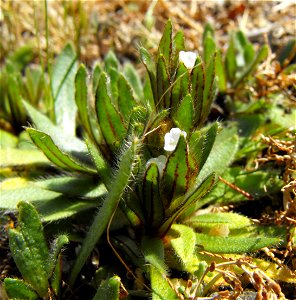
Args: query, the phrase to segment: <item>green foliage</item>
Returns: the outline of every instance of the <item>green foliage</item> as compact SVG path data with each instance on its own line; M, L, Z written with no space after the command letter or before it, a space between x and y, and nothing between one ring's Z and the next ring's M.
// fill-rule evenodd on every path
M18 137L1 129L1 209L7 212L19 210L19 226L9 230L10 250L24 280L5 278L4 285L10 298L36 299L40 297L58 297L62 273L60 266L61 248L69 241L65 235L58 236L49 251L40 218L51 229L60 222L69 222L72 241L82 242L66 283L73 287L94 249L99 248L101 269L106 267L104 247L111 245L113 250L129 271L136 269L142 285L150 284L152 299L180 299L180 294L205 295L215 281L215 276L206 287L204 282L214 258L202 251L224 255L230 254L241 255L272 245L279 246L284 244L285 229L278 227L264 227L253 224L250 219L240 214L196 211L211 204L230 203L241 204L247 192L253 195L255 199L263 199L268 193L278 193L283 184L279 177L280 171L268 168L248 170L254 159L266 147L257 142L261 133L273 135L285 133L296 115L292 112L283 118L284 100L280 95L274 94L270 100L254 98L246 86L255 86L256 80L253 76L258 66L268 56L268 48L264 44L257 52L242 31L232 32L225 55L216 43L213 28L206 24L203 37L203 51L200 56L185 51L184 34L180 31L174 34L172 23L168 20L155 58L144 47L140 47L140 58L147 71L143 81L132 65L127 63L122 66L114 53L109 51L102 63L97 63L91 72L83 65L78 66L76 54L70 45L66 46L55 62L49 83L47 74L42 69L26 68L24 78L19 73L24 66L17 56L10 59L5 67L4 93L0 117L16 128L16 134L28 119L33 125ZM113 274L103 274L93 285L97 290L93 299L120 299L121 283L131 288L131 279L122 277L120 265L110 260L108 268ZM170 278L171 269L188 273L193 288L186 292L180 281L175 287ZM222 97L225 120L219 122L209 121L214 101L218 93ZM288 67L295 42L290 42L279 55L282 72L292 72ZM89 228L85 236L72 228L72 221L83 229ZM225 183L225 179L246 192L241 194ZM191 55L196 59L192 64L185 60ZM90 214L95 207L96 213Z
M131 177L137 154L137 150L138 144L137 138L134 138L129 145L122 155L117 173L114 178L112 184L112 188L103 203L103 204L95 218L80 251L72 271L70 280L72 284L75 282L77 276L90 253L97 242L107 227L110 220L118 205Z
M114 276L102 282L96 293L96 294L93 299L94 300L119 300L120 286L120 279L118 276Z
M77 69L77 60L76 55L71 45L67 45L62 52L58 58L53 68L51 82L51 86L52 96L54 101L55 117L56 124L60 127L61 130L70 135L74 135L75 131L75 120L77 108L75 104L74 89L74 80Z
M8 278L5 279L5 287L8 295L18 298L21 296L26 299L38 299L37 293L41 297L45 297L51 287L49 285L53 278L56 267L62 247L68 242L68 238L65 236L60 236L58 237L53 255L50 254L45 237L43 233L43 227L37 212L33 206L27 202L19 202L18 205L19 215L18 220L19 224L17 228L9 230L9 245L14 260L24 279L27 284L21 281ZM57 289L51 292L56 293Z

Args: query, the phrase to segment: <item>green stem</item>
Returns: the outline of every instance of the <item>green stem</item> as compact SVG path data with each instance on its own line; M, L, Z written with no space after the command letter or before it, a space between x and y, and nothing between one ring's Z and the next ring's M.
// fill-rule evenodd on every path
M112 186L102 206L99 210L95 218L83 243L80 251L76 260L70 276L70 284L73 285L79 273L88 257L93 249L95 245L102 235L107 227L110 219L114 211L117 207L122 196L127 186L132 175L133 168L137 155L137 149L138 139L134 138L130 146L124 151L120 161L118 170L114 178Z

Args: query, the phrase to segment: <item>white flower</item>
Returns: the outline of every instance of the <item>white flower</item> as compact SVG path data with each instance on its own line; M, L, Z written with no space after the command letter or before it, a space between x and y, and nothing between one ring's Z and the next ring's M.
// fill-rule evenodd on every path
M184 63L184 64L187 69L191 69L193 68L197 57L197 53L188 51L180 51L179 54L179 61Z
M165 140L164 150L169 151L174 151L179 140L181 134L182 135L186 138L187 134L185 131L182 131L178 128L172 128L169 133L166 133L164 138Z
M166 164L167 158L166 156L162 155L158 156L157 158L153 158L149 159L147 163L146 164L146 168L148 168L151 163L155 163L157 164L160 176L162 176L163 172L164 169Z

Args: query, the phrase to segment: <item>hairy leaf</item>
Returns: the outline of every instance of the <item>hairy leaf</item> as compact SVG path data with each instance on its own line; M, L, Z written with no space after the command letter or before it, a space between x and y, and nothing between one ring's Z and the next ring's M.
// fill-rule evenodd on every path
M68 154L62 152L53 141L50 136L43 132L41 132L31 128L27 128L27 132L28 132L31 138L36 145L44 154L47 158L57 166L67 171L71 170L72 171L86 173L93 174L97 173L94 170L84 165L68 155Z
M33 205L26 202L19 202L18 206L19 214L18 220L20 225L15 229L9 229L9 244L11 252L15 262L23 277L38 293L42 297L47 294L48 284L48 271L49 253L47 244L43 232L43 228L37 212Z
M14 278L5 278L3 284L4 287L8 296L12 299L23 299L34 300L39 298L39 296L38 295L30 285L22 280Z
M191 128L193 127L194 110L193 106L193 102L192 98L190 94L187 94L182 100L175 114L173 114L173 119L176 125L182 130L189 133Z
M113 276L103 281L99 287L95 295L92 300L119 300L120 292L120 286L121 282L120 277L116 276Z
M179 224L174 224L171 228L171 229L168 233L169 236L171 231L172 233L173 231L173 236L177 235L177 237L170 240L174 253L178 258L178 259L181 263L184 269L188 271L192 270L192 266L190 264L194 255L195 250L196 238L195 233L193 229L187 226Z
M71 284L74 284L78 274L83 266L87 258L105 230L112 215L116 209L125 190L129 182L130 178L132 174L134 164L137 154L137 146L138 140L134 139L128 147L123 153L120 161L119 166L112 183L112 188L105 199L96 216L82 245L81 249L76 260L70 276L70 280Z
M267 237L262 236L250 237L245 237L227 236L229 237L212 236L208 234L196 233L196 241L197 249L214 253L237 253L237 254L241 253L252 252L271 245L279 244L280 240L279 238Z
M107 78L105 73L102 74L99 81L97 90L96 95L96 110L101 131L109 147L113 150L118 149L122 142L126 134L126 129L124 125L121 117L119 113L113 105L107 91Z

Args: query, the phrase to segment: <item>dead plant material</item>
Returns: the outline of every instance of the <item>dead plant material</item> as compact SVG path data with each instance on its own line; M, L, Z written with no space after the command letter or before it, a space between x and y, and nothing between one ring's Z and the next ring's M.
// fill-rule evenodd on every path
M143 43L151 52L155 51L165 23L168 18L172 19L177 28L183 28L186 37L188 50L197 50L201 48L202 33L205 23L211 22L215 30L217 41L223 45L228 41L227 34L239 26L253 42L261 43L263 34L267 34L272 48L277 48L294 36L296 23L293 12L296 6L292 1L288 1L289 5L283 5L279 2L263 1L183 1L176 0L168 1L162 0L138 1L134 0L92 1L81 0L65 1L17 1L3 0L0 4L0 26L2 37L0 44L0 60L2 64L10 52L24 45L32 45L36 54L36 60L46 60L48 52L52 58L70 41L74 44L81 60L90 64L97 59L104 56L111 48L124 59L128 58L134 61L138 55L138 46ZM47 28L49 41L46 40Z

